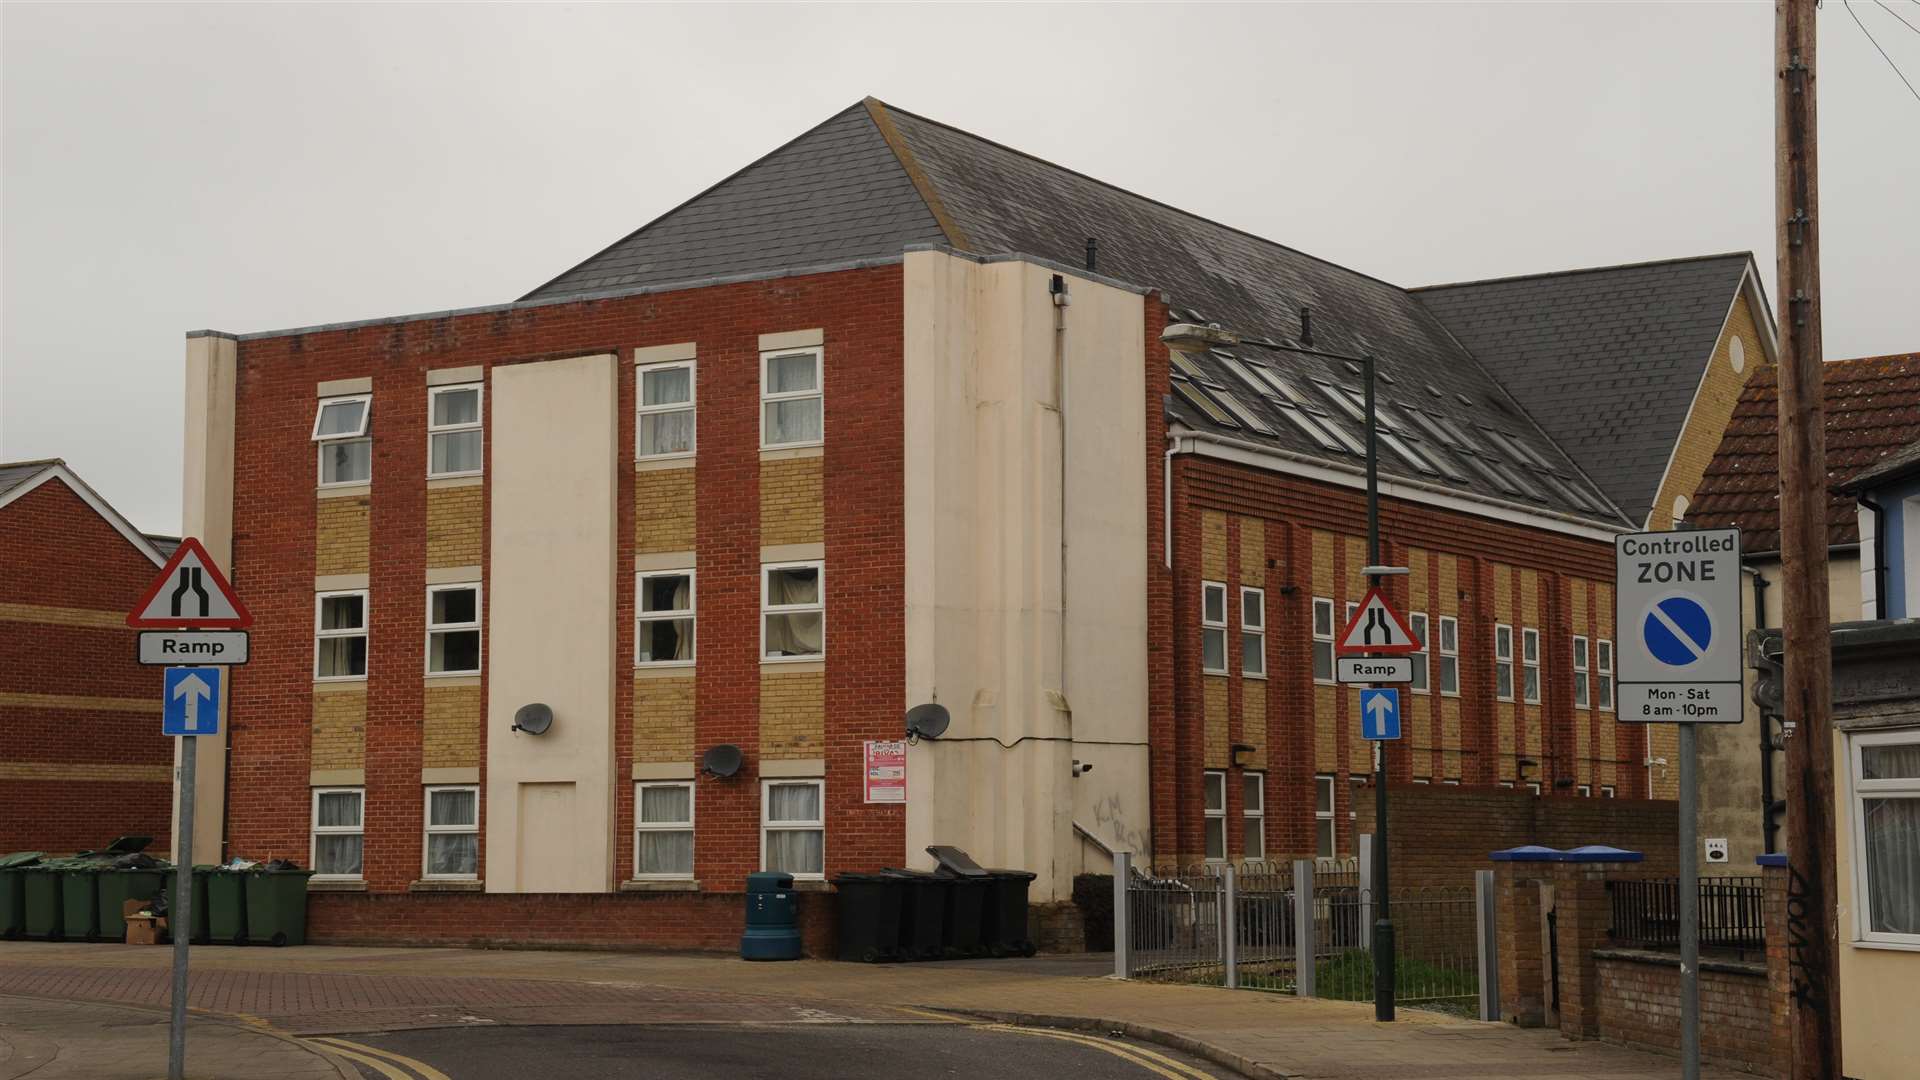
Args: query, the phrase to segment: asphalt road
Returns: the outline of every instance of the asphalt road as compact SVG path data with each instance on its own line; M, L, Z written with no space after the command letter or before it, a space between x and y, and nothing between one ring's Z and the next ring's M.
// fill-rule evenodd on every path
M935 1024L868 1024L525 1026L418 1030L321 1038L316 1041L358 1065L367 1080L607 1080L643 1077L653 1080L861 1080L867 1078L1073 1077L1077 1080L1227 1080L1237 1074L1155 1045L1082 1033L1003 1025Z

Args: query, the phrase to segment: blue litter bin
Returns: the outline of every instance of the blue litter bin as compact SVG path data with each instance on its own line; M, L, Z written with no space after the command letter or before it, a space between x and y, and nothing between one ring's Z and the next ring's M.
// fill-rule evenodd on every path
M758 872L747 875L745 902L745 928L741 942L742 959L758 961L794 960L802 955L802 941L797 919L797 898L793 891L793 877L784 873Z

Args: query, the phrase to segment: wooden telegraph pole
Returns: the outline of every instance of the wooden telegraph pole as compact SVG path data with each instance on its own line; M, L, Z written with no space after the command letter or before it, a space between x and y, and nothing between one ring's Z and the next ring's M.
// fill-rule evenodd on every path
M1790 727L1786 748L1789 880L1787 942L1791 984L1792 1076L1795 1080L1827 1080L1841 1076L1835 858L1830 627L1827 562L1825 431L1819 269L1816 136L1815 0L1776 0L1776 185L1780 350L1778 397L1781 550L1783 565L1783 713Z

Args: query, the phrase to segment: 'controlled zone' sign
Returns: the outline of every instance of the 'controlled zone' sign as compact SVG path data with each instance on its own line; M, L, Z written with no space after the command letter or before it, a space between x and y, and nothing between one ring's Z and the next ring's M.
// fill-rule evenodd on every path
M1742 684L1740 537L1737 528L1627 534L1616 537L1616 626L1618 661L1618 719L1623 722L1738 723L1743 719Z

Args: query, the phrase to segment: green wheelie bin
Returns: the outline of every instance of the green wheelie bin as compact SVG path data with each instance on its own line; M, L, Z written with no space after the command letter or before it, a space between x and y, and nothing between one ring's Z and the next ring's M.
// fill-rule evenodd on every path
M40 852L18 852L0 858L0 939L17 939L25 934L25 883L29 866L38 862L44 855Z
M275 946L305 944L307 892L307 880L315 871L301 869L256 867L243 873L246 915L246 935L250 942Z
M151 900L159 895L170 874L161 866L131 868L106 866L97 873L97 919L99 940L120 942L125 940L124 904L128 899Z
M24 932L26 937L44 940L59 940L63 935L63 913L60 864L66 860L49 860L23 867L23 892Z
M206 889L203 895L208 918L209 942L217 944L247 945L249 939L245 895L245 876L247 871L216 866L209 871L205 880Z
M204 864L194 866L192 874L192 930L191 943L203 945L211 943L210 912L212 905L209 889L209 878L215 867ZM169 921L176 896L175 880L179 871L176 866L165 871L162 891L163 903L169 910ZM165 940L171 940L170 931Z
M98 917L98 877L104 865L92 858L77 858L66 860L59 870L63 932L64 940L100 941L100 925Z

